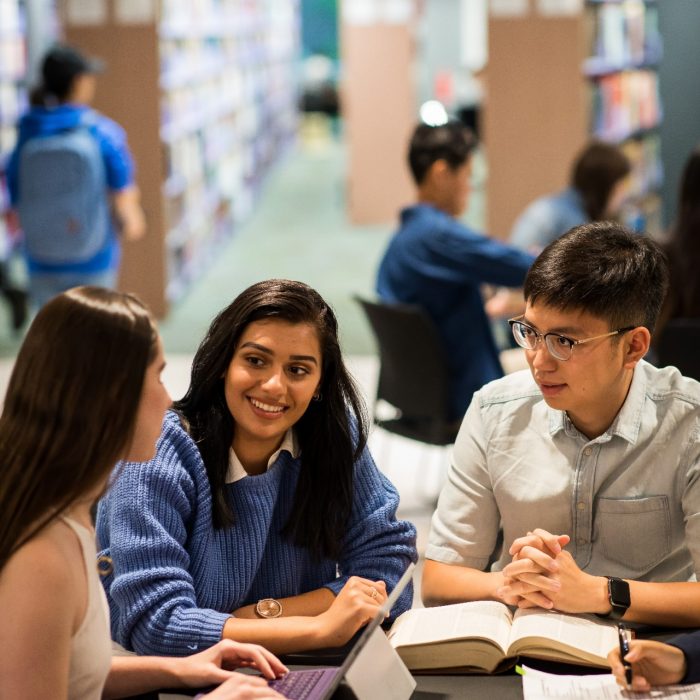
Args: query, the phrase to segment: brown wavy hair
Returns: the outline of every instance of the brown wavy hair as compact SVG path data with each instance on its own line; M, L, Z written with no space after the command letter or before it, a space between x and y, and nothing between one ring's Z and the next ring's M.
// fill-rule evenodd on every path
M157 330L150 312L136 296L95 287L79 287L60 294L41 309L34 320L20 349L9 383L0 423L0 571L15 551L79 498L97 491L131 443L146 369L155 356L157 345Z
M571 177L571 184L580 194L586 212L591 221L599 221L606 217L608 204L615 185L627 176L631 170L631 165L627 157L620 148L615 145L599 141L593 141L580 152L573 166Z

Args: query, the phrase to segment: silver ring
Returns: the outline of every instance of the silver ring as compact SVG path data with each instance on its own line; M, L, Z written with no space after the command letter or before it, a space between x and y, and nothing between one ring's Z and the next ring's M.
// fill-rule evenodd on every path
M374 599L378 596L378 592L376 588L372 586L371 588L370 586L369 596L373 599Z

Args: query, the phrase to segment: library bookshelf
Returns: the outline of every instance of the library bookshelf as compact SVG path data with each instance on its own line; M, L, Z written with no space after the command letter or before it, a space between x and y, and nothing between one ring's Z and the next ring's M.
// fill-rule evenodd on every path
M24 83L26 74L26 47L23 14L18 0L0 0L0 174L4 172L4 164L15 143L17 121L26 108L27 102L27 91ZM4 254L8 239L9 221L7 217L9 206L9 194L4 180L4 176L0 175L0 249Z
M491 12L489 19L489 57L484 129L489 168L487 214L489 231L496 237L507 238L517 216L535 198L561 189L568 183L571 166L576 155L589 139L596 138L620 145L632 162L629 196L621 218L631 227L657 237L662 232L660 190L663 178L659 130L662 114L659 96L658 71L662 50L656 0L599 0L551 2L544 0L525 0L525 11L515 14Z
M104 59L108 68L100 77L95 107L120 123L126 130L135 160L149 231L146 239L125 246L120 287L138 293L160 317L212 263L221 245L250 213L264 176L297 130L297 65L299 34L299 13L297 0L144 0L137 2L102 0L103 11L88 17L71 9L71 0L64 0L58 5L66 40L86 52Z

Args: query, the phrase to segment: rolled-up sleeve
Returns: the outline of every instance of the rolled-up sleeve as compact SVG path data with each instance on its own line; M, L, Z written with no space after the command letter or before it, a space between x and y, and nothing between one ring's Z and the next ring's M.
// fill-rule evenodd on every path
M500 525L500 517L487 466L486 443L478 398L478 394L471 402L456 440L452 460L448 469L447 480L441 492L436 510L433 516L426 558L448 564L458 564L482 570L486 567L495 546Z

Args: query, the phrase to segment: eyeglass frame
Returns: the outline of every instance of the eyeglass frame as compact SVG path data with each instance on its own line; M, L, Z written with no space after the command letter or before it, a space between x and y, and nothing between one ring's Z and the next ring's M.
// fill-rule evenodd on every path
M508 320L514 338L519 347L523 349L532 351L536 349L538 343L542 340L549 354L557 361L569 361L573 355L574 347L596 340L628 332L635 329L638 326L630 326L611 331L607 333L592 337L578 340L574 339L562 334L553 332L542 333L530 325L522 321L525 314L520 315ZM565 358L556 357L550 348L547 342L548 337L562 338L570 343L570 352L569 357ZM536 338L535 343L535 347L531 348L519 344L514 328L516 323L526 327L534 332Z

